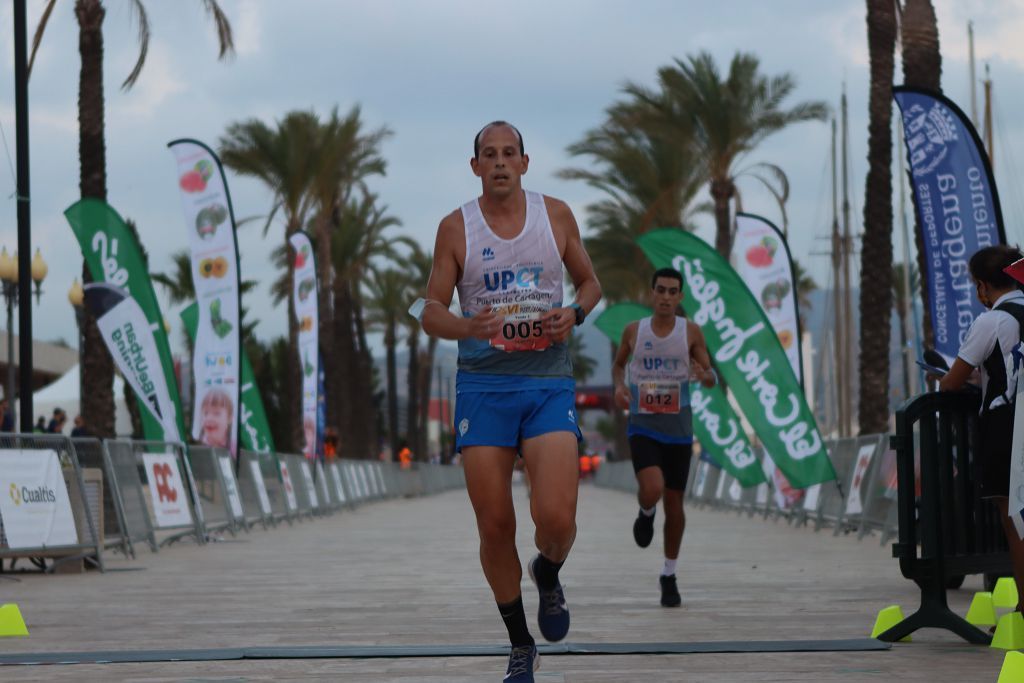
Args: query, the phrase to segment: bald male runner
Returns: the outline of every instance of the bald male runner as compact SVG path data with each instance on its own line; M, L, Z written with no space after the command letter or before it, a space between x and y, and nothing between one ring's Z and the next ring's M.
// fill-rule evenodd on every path
M532 485L530 504L538 553L528 564L529 572L539 591L538 623L542 635L549 641L563 640L569 628L569 613L558 574L575 539L578 486L578 442L580 438L575 407L575 386L567 343L574 325L580 325L602 295L572 212L563 201L522 189L521 179L530 165L520 132L508 122L498 121L486 125L475 137L471 169L481 181L482 194L445 217L438 228L422 326L432 336L459 341L459 354L455 408L456 448L461 452L467 487L479 530L481 564L510 637L511 651L504 682L531 683L539 661L534 640L527 627L521 593L522 567L515 543L516 521L511 490L512 471L520 453L530 473ZM563 266L575 284L576 300L567 306L563 301ZM461 316L449 311L455 288L459 293Z

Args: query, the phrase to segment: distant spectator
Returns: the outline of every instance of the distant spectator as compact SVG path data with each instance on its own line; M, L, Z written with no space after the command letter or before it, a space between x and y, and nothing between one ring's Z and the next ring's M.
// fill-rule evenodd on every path
M331 460L337 457L338 443L338 435L336 430L332 427L326 427L324 435L324 455L327 460Z
M46 433L46 420L45 416L39 416L39 417L34 427L34 433Z
M52 419L47 427L46 431L50 433L62 433L63 428L67 418L64 410L58 407L54 409Z
M10 409L8 398L0 399L0 431L5 432L14 432L14 417Z
M73 428L71 432L71 437L84 437L93 436L86 426L83 418L79 413L74 419L73 424Z

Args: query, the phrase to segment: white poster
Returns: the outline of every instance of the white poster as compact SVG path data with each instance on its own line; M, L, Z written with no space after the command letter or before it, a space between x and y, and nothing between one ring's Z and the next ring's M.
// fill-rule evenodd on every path
M329 504L330 497L326 477L322 463L318 460L316 463L316 482L318 486L319 496L321 500L323 500L325 505Z
M730 499L734 502L740 502L742 495L743 489L738 480L734 479L731 483L729 487L728 492Z
M260 467L259 462L255 460L249 460L249 464L253 482L257 492L258 501L263 515L270 515L272 511L268 494Z
M203 444L227 450L236 457L239 416L240 334L240 277L234 219L229 195L219 159L205 144L195 140L175 140L169 144L176 161L178 182L191 253L192 279L199 308L199 319L195 336L193 370L195 392L192 436Z
M180 472L176 456L172 454L158 454L144 453L142 457L152 501L155 519L157 528L175 527L193 524L187 495Z
M230 508L234 519L239 520L244 520L244 512L230 456L225 455L216 457L220 467Z
M312 246L306 233L298 232L290 235L289 242L295 252L294 263L294 283L292 296L299 329L297 342L302 380L302 407L304 443L303 453L308 461L317 456L317 436L319 432L317 422L318 381L319 371L317 272Z
M364 464L360 464L356 469L359 480L361 493L363 497L369 496L371 492L369 486L366 474L366 469Z
M703 497L707 479L707 474L710 466L708 462L701 460L698 464L698 469L696 475L695 495L698 497Z
M75 527L69 497L57 453L51 450L3 449L0 453L0 517L9 548L14 549L76 545L79 541Z
M383 495L387 493L385 481L383 473L383 466L378 463L374 469L378 481L380 493Z
M312 471L307 460L301 461L301 471L307 494L312 508L319 508L320 504L318 498L316 489L313 478Z
M790 255L784 236L771 223L761 217L739 212L736 217L736 229L732 252L732 260L736 270L760 304L779 338L798 380L802 380L802 365L800 361L800 341L798 333L797 301Z
M861 493L862 484L866 475L876 448L876 443L869 443L860 446L849 486L845 509L845 515L854 515L863 513Z
M290 471L286 464L281 460L279 464L282 480L282 486L284 491L289 512L294 512L298 509L297 501L291 476Z
M815 512L817 511L821 488L822 485L819 483L807 488L806 491L803 503L803 509L808 512Z
M345 494L344 487L339 467L336 462L331 462L328 468L334 483L337 496L340 503L344 504L347 500Z
M769 495L769 487L767 483L763 483L757 486L756 493L756 505L761 506L767 503Z

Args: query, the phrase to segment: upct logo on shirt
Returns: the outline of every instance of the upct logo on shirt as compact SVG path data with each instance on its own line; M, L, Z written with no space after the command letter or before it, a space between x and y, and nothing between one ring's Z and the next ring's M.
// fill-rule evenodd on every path
M23 486L19 487L16 483L11 483L9 489L9 495L16 506L26 503L52 503L56 502L56 494L54 490L41 485L35 489L30 489Z
M490 247L485 247L482 251L482 259L484 262L491 261L495 259L495 255L493 249Z
M529 266L514 270L510 269L496 270L492 272L484 273L484 283L487 291L505 291L513 284L520 288L535 288L539 286L543 270L543 266Z

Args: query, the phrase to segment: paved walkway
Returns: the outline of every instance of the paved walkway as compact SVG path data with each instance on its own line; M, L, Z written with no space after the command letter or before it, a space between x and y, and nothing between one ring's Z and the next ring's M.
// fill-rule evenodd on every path
M19 582L0 579L0 602L18 602L32 636L0 640L0 653L327 645L502 644L507 639L478 565L475 529L464 490L433 497L377 503L327 518L250 534L211 546L178 545L154 554L142 549L138 560L110 559L106 574L42 576L18 574ZM894 602L913 610L917 593L900 575L895 561L876 539L855 540L720 511L690 511L679 571L683 608L669 611L659 606L660 539L643 552L634 546L630 532L636 505L629 495L584 485L581 492L578 541L562 575L574 623L567 640L575 642L637 642L862 638L868 635L877 609ZM603 682L734 681L996 681L1004 653L964 643L945 632L925 631L886 652L592 656L544 657L539 681ZM496 657L407 659L321 659L8 667L0 668L2 681L343 681L463 683L500 680L505 659ZM517 489L520 549L524 562L532 553L532 531L524 489ZM950 593L950 604L962 614L981 579L970 576L963 590ZM537 596L526 578L524 593L531 624Z

